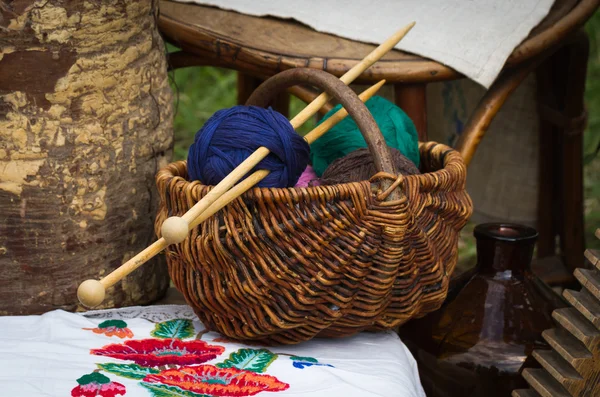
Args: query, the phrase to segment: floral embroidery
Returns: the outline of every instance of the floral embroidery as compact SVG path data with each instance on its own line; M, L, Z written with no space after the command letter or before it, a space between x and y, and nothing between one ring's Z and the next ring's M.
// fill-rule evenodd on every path
M306 367L315 366L325 366L334 368L334 366L329 364L325 364L319 363L317 359L310 357L291 356L290 359L294 361L292 365L296 368L302 369Z
M135 364L104 363L106 364L97 364L98 368L109 373L110 373L127 378L139 380L150 374L158 374L160 371L157 369L150 367L143 367Z
M140 382L140 385L146 388L150 393L151 397L213 397L208 395L203 394L201 395L190 391L184 390L180 388L175 386L171 386L157 383L150 383Z
M76 381L80 384L71 390L71 397L114 397L118 395L125 395L126 391L125 386L119 383L110 381L109 378L97 372L93 372L83 376Z
M178 369L167 369L158 374L149 375L144 378L142 385L148 388L157 383L164 385L177 387L185 391L217 397L224 396L238 397L251 396L264 391L276 392L285 390L289 388L289 384L281 382L273 376L260 374L235 368L220 368L210 365L199 365L201 366L182 367Z
M103 334L109 337L116 336L122 339L125 338L131 338L134 336L132 331L128 328L126 323L121 320L108 320L101 323L95 328L82 328L85 330L90 330L97 334Z
M217 367L222 368L229 368L233 367L239 369L243 369L258 373L263 373L267 368L278 356L266 349L239 349L239 350L230 354L229 358L222 363L216 364Z
M142 366L152 367L170 364L185 365L201 364L215 358L225 351L222 346L210 345L201 340L183 341L176 339L145 339L143 340L130 340L126 341L122 344L114 344L106 346L100 349L92 349L91 354L102 356L107 356L124 360L130 360Z
M193 337L195 333L194 327L192 321L188 319L176 319L159 323L155 325L155 329L151 332L151 336L158 338L165 339L183 339Z
M206 329L196 334L193 321L185 318L177 318L156 324L151 332L151 338L140 340L127 340L90 350L90 354L130 361L123 362L97 363L98 370L78 380L79 385L72 390L72 397L115 397L125 394L125 385L111 381L104 373L110 376L115 375L135 381L147 390L152 397L239 397L252 396L264 392L276 392L287 390L291 385L280 381L274 376L266 375L267 368L277 359L279 355L263 348L239 348L215 365L205 364L221 355L226 350L222 346L210 344L219 339L208 342L200 340ZM122 338L134 336L123 320L107 320L91 330L96 333ZM183 340L196 336L195 340Z

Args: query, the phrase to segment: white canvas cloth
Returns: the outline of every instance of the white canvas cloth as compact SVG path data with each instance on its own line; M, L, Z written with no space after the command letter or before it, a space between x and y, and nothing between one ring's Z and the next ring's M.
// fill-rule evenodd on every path
M217 333L207 332L188 306L167 305L148 307L137 307L75 314L62 311L53 311L40 316L16 316L0 317L0 395L17 397L66 396L136 396L184 397L245 395L270 396L344 397L395 396L424 397L414 359L394 332L366 333L343 339L317 339L297 345L268 347L250 346L225 340ZM170 383L182 373L195 375L191 386L180 382L177 387ZM188 390L194 386L210 393L195 393ZM122 355L118 358L113 355L120 351ZM177 361L191 358L192 362Z
M354 40L372 43L381 43L393 33L414 20L416 25L396 48L432 59L455 69L488 89L497 77L509 55L528 35L533 28L548 14L554 0L382 0L378 1L342 0L307 0L301 1L283 0L279 1L265 0L176 0L180 2L208 5L256 16L271 16L294 19L319 31Z
M507 100L495 117L479 146L468 169L467 178L467 190L474 204L474 212L470 220L476 224L488 222L515 222L536 227L538 218L539 166L539 116L537 112L537 92L536 77L533 73L523 82ZM428 136L430 140L446 144L454 147L468 121L485 93L484 89L469 79L428 84L427 91Z

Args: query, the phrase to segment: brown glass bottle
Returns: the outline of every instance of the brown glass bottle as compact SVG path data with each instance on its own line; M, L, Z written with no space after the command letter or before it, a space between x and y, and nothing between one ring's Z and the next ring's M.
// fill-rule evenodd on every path
M538 349L549 348L541 336L542 331L553 326L551 315L553 309L565 306L558 295L531 273L530 265L538 232L520 224L478 224L474 232L477 242L477 264L475 274L451 302L447 302L441 309L421 319L412 321L401 328L400 335L417 360L422 383L428 397L439 397L510 396L512 390L527 386L520 374L523 368L535 365L534 361L528 357L534 348Z

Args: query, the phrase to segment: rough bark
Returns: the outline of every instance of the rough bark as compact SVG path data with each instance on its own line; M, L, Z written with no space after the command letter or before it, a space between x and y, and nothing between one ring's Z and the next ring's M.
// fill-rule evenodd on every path
M76 291L78 284L87 278L101 278L152 241L156 199L154 175L170 158L172 143L172 95L168 83L163 43L156 29L157 0L99 0L17 0L0 3L0 314L38 313L59 308L67 310L78 310ZM163 296L169 283L163 257L146 265L109 290L103 308L147 303Z

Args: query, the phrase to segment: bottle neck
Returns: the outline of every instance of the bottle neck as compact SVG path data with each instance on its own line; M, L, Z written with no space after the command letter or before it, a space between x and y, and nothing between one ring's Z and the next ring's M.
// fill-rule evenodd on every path
M510 271L511 275L516 276L522 275L530 270L530 266L532 259L536 240L538 235L535 229L521 225L513 224L488 223L479 225L475 229L474 234L476 238L477 250L477 263L479 272L483 274L493 274Z

